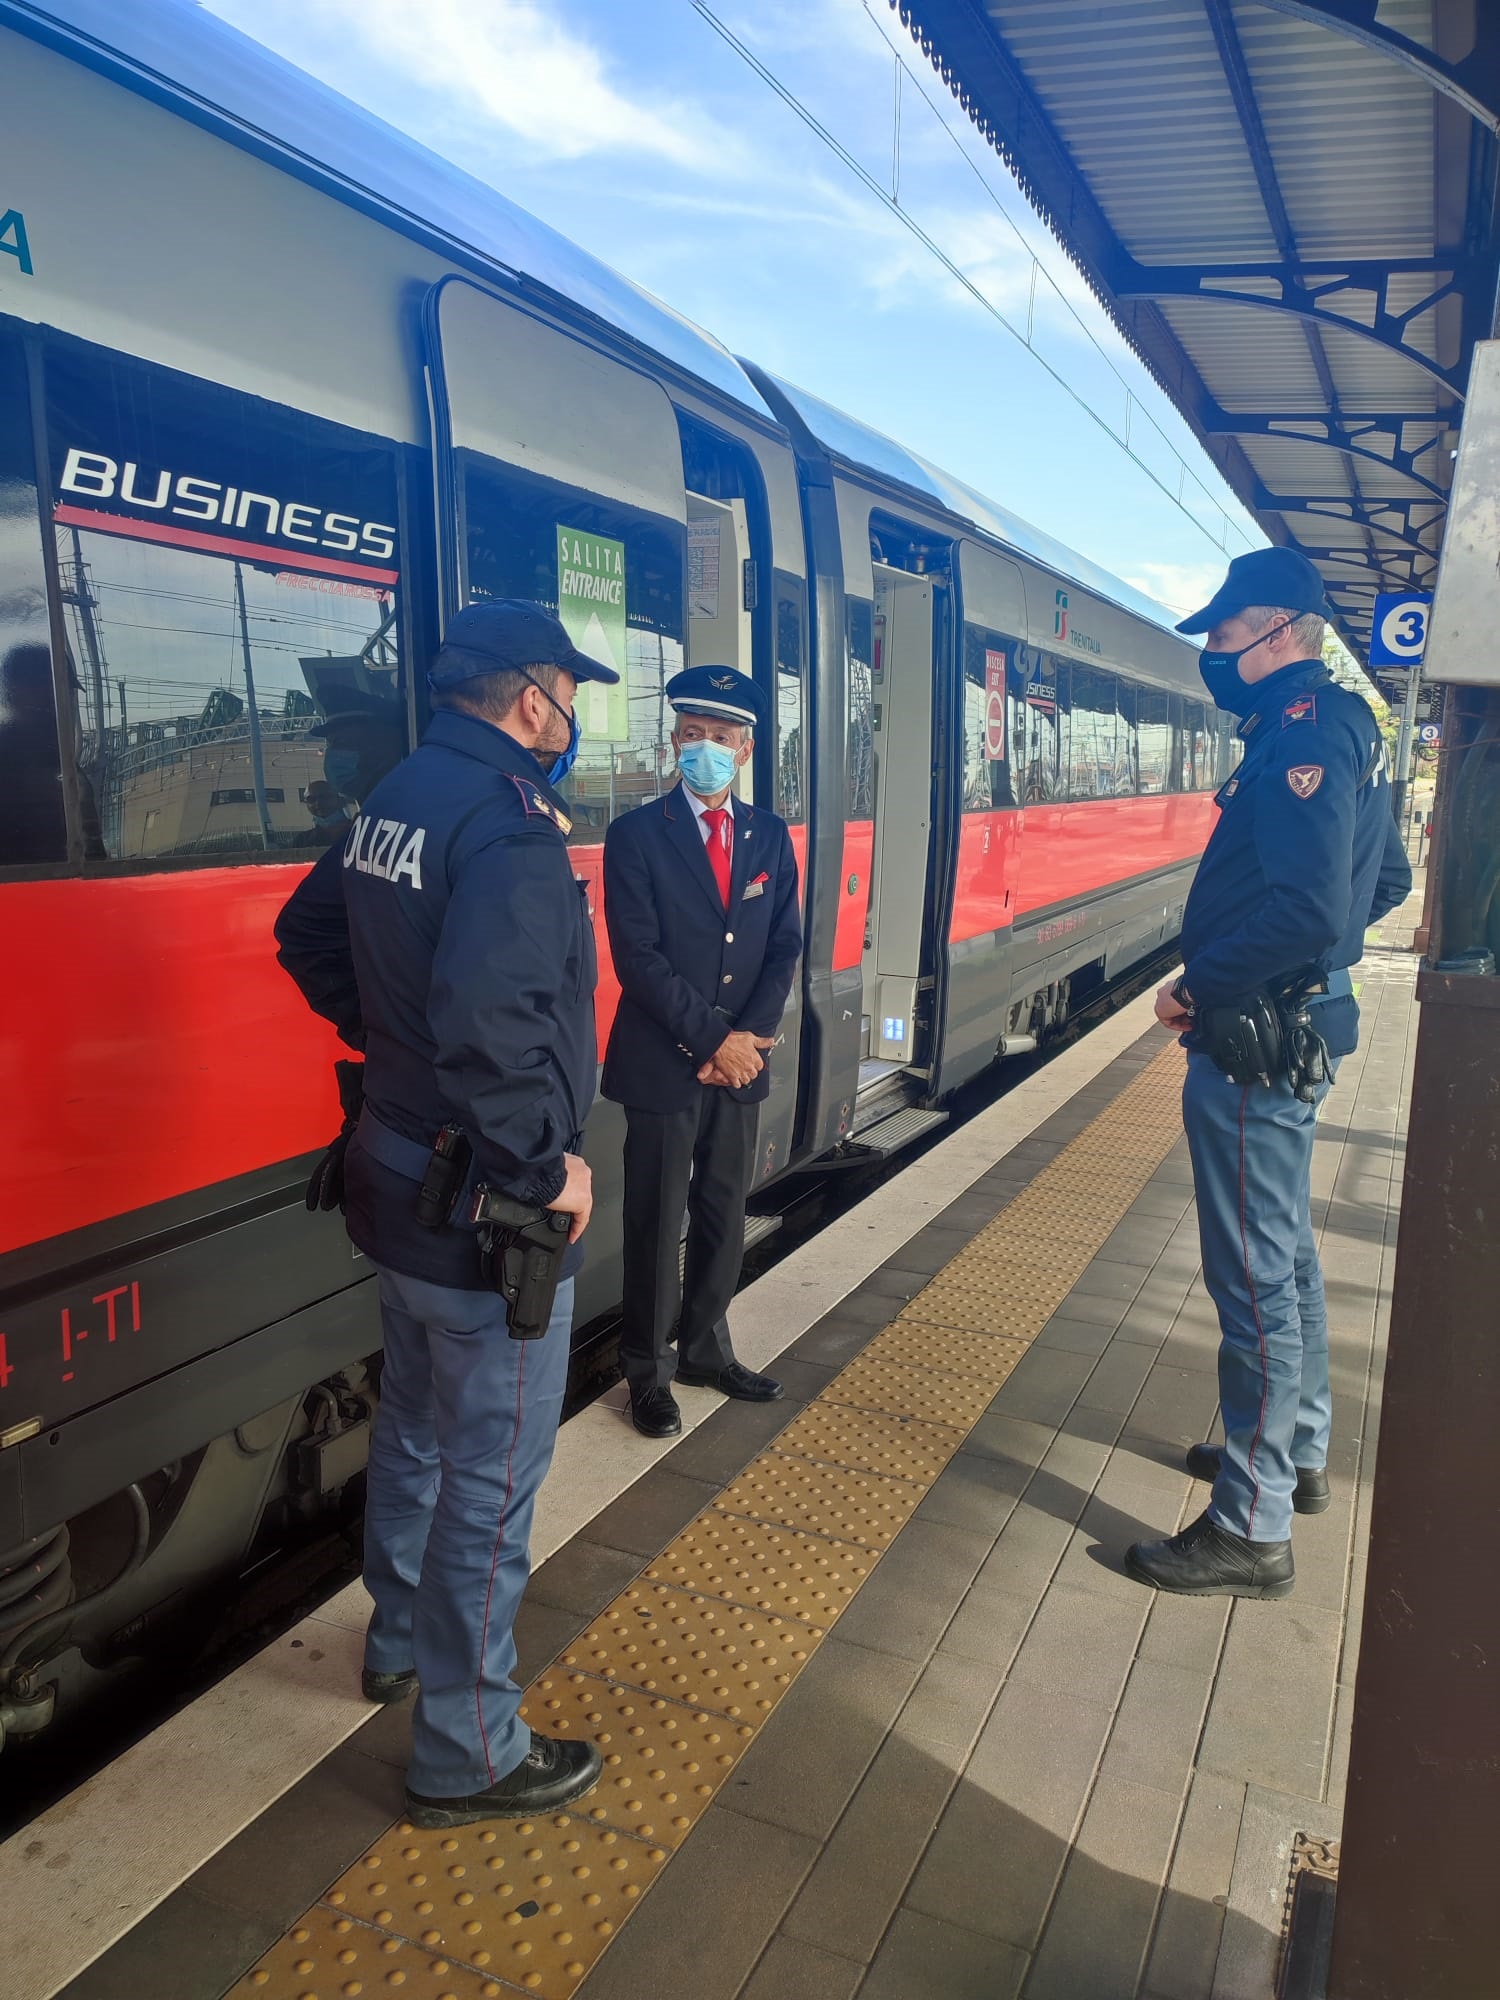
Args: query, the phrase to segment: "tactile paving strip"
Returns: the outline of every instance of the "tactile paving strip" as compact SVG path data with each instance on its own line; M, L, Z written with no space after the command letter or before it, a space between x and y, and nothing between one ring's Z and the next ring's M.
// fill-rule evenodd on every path
M580 1804L580 1811L628 1830L640 1840L676 1847L754 1735L752 1723L685 1706L589 1675L554 1667L537 1679L523 1701L520 1716L534 1729L549 1736L596 1742L604 1755L604 1771L596 1791Z
M642 1582L628 1587L559 1659L558 1666L597 1676L739 1720L759 1721L791 1683L823 1636L823 1628L705 1596L673 1591L661 1585Z
M963 1441L964 1433L959 1427L920 1422L906 1418L856 1410L818 1400L808 1406L775 1439L774 1448L778 1453L925 1483L934 1480Z
M880 1549L920 1499L1177 1138L1174 1047L1157 1059L905 1308L706 1512L692 1522L529 1692L521 1713L538 1729L598 1741L607 1761L601 1785L571 1813L517 1826L496 1821L439 1835L399 1825L234 1989L233 2000L348 2000L400 1991L403 2000L491 2000L520 1993L570 2000L611 1937L714 1797L765 1718L879 1559ZM774 1514L772 1521L723 1511L733 1497Z
M751 1463L714 1503L714 1509L879 1550L890 1543L923 1498L925 1487L913 1481L892 1479L766 1452Z
M947 1424L968 1431L987 1410L999 1386L892 1359L867 1351L840 1373L824 1393L830 1401L879 1412Z
M875 1564L876 1552L780 1529L763 1523L711 1511L699 1516L644 1570L644 1579L826 1627L838 1617Z
M438 1977L448 1977L455 1962L484 1978L493 1994L497 1978L531 1993L568 1994L581 1979L669 1856L668 1845L633 1839L615 1828L569 1813L534 1822L492 1824L428 1833L401 1823L344 1875L324 1899L342 1915L414 1943L429 1961L434 1952L449 1963Z
M360 1923L338 1910L317 1906L232 1987L226 2000L392 2000L398 1993L402 2000L493 2000L509 1991L490 1977L453 1963L444 1953Z

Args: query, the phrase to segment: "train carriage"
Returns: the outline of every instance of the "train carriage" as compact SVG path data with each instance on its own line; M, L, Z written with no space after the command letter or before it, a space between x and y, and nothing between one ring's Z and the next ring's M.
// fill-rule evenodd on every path
M0 0L8 143L0 180L0 919L11 965L0 1110L0 1740L56 1734L287 1534L356 1496L377 1379L372 1275L336 1223L303 1207L307 1169L337 1123L332 1039L275 966L270 923L298 878L422 729L422 667L454 608L476 596L536 596L624 669L619 690L584 690L571 841L599 931L601 1039L617 998L602 921L601 844L608 821L671 783L664 682L685 663L725 660L756 676L773 713L747 783L790 822L803 874L807 946L759 1128L759 1185L852 1142L890 1152L935 1118L956 1086L1058 1026L1078 999L1172 938L1229 749L1165 613L884 438L756 369L480 185L182 0ZM619 1113L601 1104L586 1140L599 1195L579 1317L603 1316L619 1297Z

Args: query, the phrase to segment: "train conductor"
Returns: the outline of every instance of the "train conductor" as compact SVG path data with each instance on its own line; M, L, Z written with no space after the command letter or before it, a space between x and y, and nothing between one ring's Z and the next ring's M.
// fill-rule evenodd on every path
M664 690L677 718L671 739L682 781L662 797L617 818L607 830L604 859L605 914L621 998L603 1070L602 1093L625 1107L624 1290L620 1353L636 1429L654 1439L678 1434L682 1419L670 1386L672 1378L744 1400L769 1401L781 1396L781 1385L734 1360L726 1316L741 1265L746 1197L753 1165L759 1105L770 1089L770 1054L801 949L797 870L787 826L777 815L734 796L735 778L752 756L755 729L766 719L766 698L748 677L727 667L704 665L678 672ZM684 1213L689 1224L681 1282L679 1263Z

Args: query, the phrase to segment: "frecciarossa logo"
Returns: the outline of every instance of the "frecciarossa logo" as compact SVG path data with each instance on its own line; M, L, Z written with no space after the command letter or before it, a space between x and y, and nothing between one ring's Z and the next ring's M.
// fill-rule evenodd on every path
M59 519L121 533L126 519L150 538L215 552L284 557L293 566L354 570L337 558L359 557L358 574L371 574L367 566L387 562L396 552L395 526L199 476L117 459L102 453L69 448L59 478ZM255 538L251 548L229 544L227 533ZM374 572L377 581L397 581L395 570ZM75 503L86 502L90 518L79 518L86 511Z

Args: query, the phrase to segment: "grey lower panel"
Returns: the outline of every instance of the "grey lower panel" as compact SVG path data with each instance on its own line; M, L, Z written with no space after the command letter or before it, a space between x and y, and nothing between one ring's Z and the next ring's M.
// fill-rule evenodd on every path
M3 1474L0 1478L0 1547L12 1545L52 1527L341 1368L377 1350L382 1343L375 1283L362 1282L80 1415L60 1429L42 1433L4 1454L18 1469L20 1521L6 1523Z

